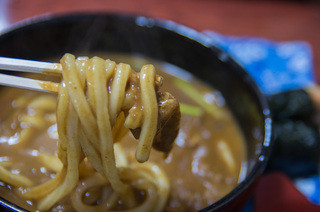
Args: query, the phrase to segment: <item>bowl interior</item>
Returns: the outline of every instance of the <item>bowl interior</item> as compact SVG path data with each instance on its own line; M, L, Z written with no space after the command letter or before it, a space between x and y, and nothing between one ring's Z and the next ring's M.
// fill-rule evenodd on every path
M219 90L223 95L242 129L246 139L248 158L248 165L247 176L244 181L227 196L207 208L210 209L222 207L244 190L262 171L269 153L271 123L268 107L264 98L246 72L225 53L206 42L205 37L191 29L169 21L162 21L140 16L139 17L107 14L79 14L59 17L28 24L5 33L0 36L0 55L10 57L32 59L45 61L52 58L60 57L67 52L79 55L85 55L97 52L112 52L128 54L141 54L153 59L170 63L188 71L198 78Z

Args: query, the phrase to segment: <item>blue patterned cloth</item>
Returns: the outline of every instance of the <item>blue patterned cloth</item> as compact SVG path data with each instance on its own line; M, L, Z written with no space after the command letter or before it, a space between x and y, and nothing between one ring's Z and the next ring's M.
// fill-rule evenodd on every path
M211 31L205 31L204 33L210 37L212 43L226 52L240 64L251 76L259 86L262 91L266 94L272 94L292 89L305 88L315 83L311 49L308 43L300 41L286 42L275 42L261 38L225 36Z
M210 31L203 32L209 37L212 43L226 52L248 72L263 92L268 95L277 93L292 89L306 88L315 83L314 71L311 48L309 44L301 41L283 42L275 42L260 38L226 36ZM295 185L312 203L320 204L320 176L314 176L309 178L297 179L294 181ZM254 201L251 199L241 211L242 212L252 212Z
M298 190L302 193L312 202L316 204L320 204L320 176L311 176L313 177L297 179L294 182L295 185Z

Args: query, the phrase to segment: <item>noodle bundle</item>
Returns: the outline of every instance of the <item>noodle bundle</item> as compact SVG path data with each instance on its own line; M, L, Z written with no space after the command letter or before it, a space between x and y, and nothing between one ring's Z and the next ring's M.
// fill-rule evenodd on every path
M9 164L0 164L0 179L20 187L19 193L23 198L37 201L38 210L50 210L58 201L71 194L72 207L78 211L98 211L115 210L119 201L123 204L119 209L127 209L131 211L161 211L165 206L168 198L170 187L168 179L164 172L156 165L148 162L134 165L128 163L126 156L118 143L130 129L139 139L135 156L137 161L144 162L148 160L152 146L161 125L158 115L162 113L158 109L158 90L161 85L161 77L157 76L152 65L144 65L139 73L133 71L129 65L121 63L117 64L110 60L104 60L98 57L80 57L76 59L73 55L67 54L60 60L63 68L62 79L59 89L57 109L57 124L59 137L58 150L58 156L62 164L61 166L56 162L52 166L57 172L54 177L42 184L34 186L33 181L24 176L20 175L16 178L10 178L5 168ZM105 192L99 197L94 197L86 202L82 199L87 190L110 186L112 191ZM136 191L144 191L145 196L142 202L137 200L135 195ZM4 175L12 180L4 179Z

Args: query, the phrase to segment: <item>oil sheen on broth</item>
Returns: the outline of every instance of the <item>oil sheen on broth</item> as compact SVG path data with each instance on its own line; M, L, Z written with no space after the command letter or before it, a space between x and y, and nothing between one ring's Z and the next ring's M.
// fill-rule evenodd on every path
M173 148L167 157L153 149L149 160L164 169L170 180L171 191L166 211L195 211L207 206L220 199L234 188L241 180L242 176L246 174L246 149L243 136L240 130L227 107L220 92L202 83L186 72L172 65L136 56L96 54L103 58L109 58L117 62L124 62L130 64L134 70L139 70L143 64L153 64L156 68L157 73L164 78L162 87L176 98L181 104L182 115L179 133ZM0 165L9 159L13 162L9 170L13 173L20 173L30 178L37 184L43 183L54 176L55 167L46 164L46 156L56 155L58 139L55 121L56 95L11 88L1 88L0 95L2 103L0 113ZM17 188L0 181L0 196L29 210L36 210L35 203L31 201L22 199L13 191ZM130 162L136 163L134 156L136 142L130 132L121 143L126 152ZM71 211L70 197L66 197L53 207L52 211ZM36 103L42 99L47 100L52 106L44 110ZM37 118L40 124L33 125L30 117ZM95 191L89 191L85 194L89 196Z

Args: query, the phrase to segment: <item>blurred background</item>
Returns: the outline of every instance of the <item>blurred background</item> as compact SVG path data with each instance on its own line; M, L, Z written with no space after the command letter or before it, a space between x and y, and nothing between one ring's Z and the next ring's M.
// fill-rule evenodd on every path
M0 0L0 23L2 28L7 24L15 23L24 19L40 15L47 14L64 13L72 11L93 11L102 10L140 14L172 20L196 29L200 31L207 30L213 30L220 33L228 35L247 36L253 36L262 37L277 41L301 40L306 41L311 45L314 57L314 64L316 69L320 69L320 1L314 0L274 0L270 1L262 0L116 0L27 0ZM320 72L317 76L317 80L320 81Z

